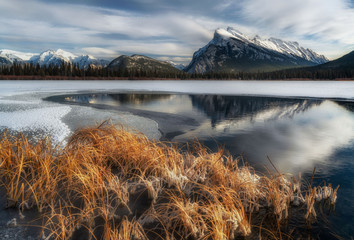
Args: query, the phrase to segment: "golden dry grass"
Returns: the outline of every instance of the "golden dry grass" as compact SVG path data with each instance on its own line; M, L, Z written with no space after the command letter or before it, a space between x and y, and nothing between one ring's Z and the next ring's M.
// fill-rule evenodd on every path
M282 238L280 227L282 221L288 219L290 210L294 207L303 209L304 219L308 220L316 217L315 202L327 201L335 205L338 187L334 190L331 185L316 187L310 186L307 191L301 184L301 178L289 178L279 173L267 176L256 174L251 167L239 164L238 160L224 154L223 150L213 153L198 143L193 143L182 150L172 144L150 140L141 134L107 124L76 131L63 149L53 147L49 138L35 144L22 135L10 136L6 133L2 136L0 143L0 179L7 195L8 207L17 207L22 211L35 206L45 219L42 230L44 239L72 239L76 232L80 231L91 239L231 239L248 236L261 239L262 233L252 230L256 224L250 216L258 213L269 216L276 223L277 229L266 229L264 234L270 238ZM256 229L264 229L261 225Z

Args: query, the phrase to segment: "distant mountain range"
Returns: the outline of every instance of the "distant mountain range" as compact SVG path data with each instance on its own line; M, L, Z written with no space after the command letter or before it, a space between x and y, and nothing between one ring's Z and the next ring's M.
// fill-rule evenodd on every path
M21 63L29 63L38 64L41 66L47 66L54 65L59 66L63 62L69 63L76 64L81 68L88 68L89 66L104 67L108 65L110 61L95 58L89 55L84 55L78 56L72 53L65 51L61 49L55 50L57 51L52 50L48 50L43 52L39 54L18 52L19 51L5 50L0 50L0 63L6 64Z
M264 39L258 36L252 38L230 27L226 29L217 29L214 34L214 38L205 46L194 53L192 61L184 70L190 73L225 72L246 72L269 71L298 67L312 66L329 62L326 57L318 54L311 50L303 48L296 42L289 42L274 38Z
M187 74L194 74L194 76L203 78L203 74L224 73L232 75L218 75L221 76L232 76L239 79L242 79L248 76L252 80L263 76L268 79L277 78L306 78L335 77L342 76L345 78L354 75L354 51L334 61L329 61L326 57L315 52L313 50L302 47L296 42L284 41L280 39L273 38L265 39L259 36L250 37L230 27L226 29L217 29L212 40L205 46L196 51L193 56L192 61L186 66L169 61L160 61L146 56L138 55L134 55L130 56L122 55L111 61L96 58L89 55L77 55L60 49L56 50L48 50L39 54L31 53L26 53L9 50L0 50L0 66L10 66L15 63L19 64L30 63L44 67L53 66L61 66L62 63L70 63L82 69L94 68L97 67L104 68L104 72L100 73L110 76L137 77L147 77L151 76L158 77L162 76L173 77L180 76L184 78L192 76ZM326 73L319 77L314 73L316 72ZM267 75L254 76L259 73L264 73ZM243 75L239 73L249 73L249 75ZM97 71L94 76L99 76ZM215 75L209 75L209 77L215 77ZM346 71L344 75L342 71Z

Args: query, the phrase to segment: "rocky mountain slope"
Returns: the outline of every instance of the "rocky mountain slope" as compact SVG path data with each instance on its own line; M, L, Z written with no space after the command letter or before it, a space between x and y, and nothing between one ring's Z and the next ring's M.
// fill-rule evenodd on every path
M312 50L303 48L296 42L289 42L274 38L264 39L258 36L251 38L234 29L229 27L227 30L223 29L217 29L214 34L214 38L205 46L194 53L192 61L184 70L190 73L223 72L235 72L242 71L247 72L268 71L272 71L281 69L297 67L312 66L328 62L327 58L314 52Z
M317 66L314 68L323 69L347 69L354 70L354 51L351 52L335 60Z
M11 60L4 56L0 56L0 66L7 65L11 65L12 64Z
M157 60L146 56L140 55L135 55L129 56L123 55L115 59L109 64L107 68L112 70L121 71L136 71L153 72L157 72L166 73L168 72L175 73L180 71L169 63Z

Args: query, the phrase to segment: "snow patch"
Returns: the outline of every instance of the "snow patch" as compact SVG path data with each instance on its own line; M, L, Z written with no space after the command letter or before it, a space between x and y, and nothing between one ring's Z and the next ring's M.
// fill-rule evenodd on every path
M71 132L68 126L61 121L62 117L69 113L71 109L69 106L61 106L59 107L47 107L34 109L24 110L13 112L0 112L1 117L0 120L0 127L9 129L14 131L23 132L27 131L34 132L38 131L40 132L44 132L52 137L54 143L62 143Z

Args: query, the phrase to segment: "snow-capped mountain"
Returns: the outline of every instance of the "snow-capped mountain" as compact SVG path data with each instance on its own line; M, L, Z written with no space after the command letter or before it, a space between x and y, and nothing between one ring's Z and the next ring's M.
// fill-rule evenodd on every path
M99 66L104 67L108 65L110 61L101 59L97 59L92 56L88 55L84 55L78 56L72 53L65 51L61 49L55 50L48 50L43 52L39 54L31 53L26 53L4 49L0 51L0 55L2 64L7 64L7 65L15 63L15 62L20 63L29 63L38 64L42 66L48 66L53 65L60 66L62 62L77 64L81 68L87 68L90 66Z
M4 57L4 56L8 58L12 63L15 62L24 62L29 60L35 55L37 54L33 53L25 53L17 51L9 50L5 49L1 49L3 50L0 50L0 56Z
M33 56L33 57L28 61L33 63L34 64L38 64L42 66L44 65L48 66L53 65L59 65L63 62L69 63L74 61L73 60L78 57L77 56L69 52L64 51L64 50L59 49L55 51L53 50L49 50L45 51L38 55Z
M61 49L59 49L55 51L53 50L48 50L44 52L43 52L39 55L33 56L29 61L35 64L50 66L51 65L59 65L63 62L69 63L76 64L81 68L89 68L87 67L91 65L98 66L105 66L110 62L105 60L100 60L88 55L86 55L78 56L69 52L65 51Z
M185 65L176 63L172 61L165 61L170 64L179 70L183 70L186 66Z
M251 72L260 71L269 71L287 68L306 66L311 66L328 62L326 57L318 54L311 50L303 48L296 42L290 42L275 38L263 39L257 35L252 38L230 27L226 29L217 29L214 34L214 38L205 46L194 53L192 62L184 69L191 73L203 73L213 71L247 71Z
M290 56L295 56L303 58L314 63L320 64L330 61L324 56L316 53L310 49L306 49L300 46L298 42L284 41L280 39L275 38L263 39L257 35L253 38L251 38L232 28L228 26L227 32L232 34L232 37L237 38L246 42L252 43L262 47L276 51L280 53L286 54ZM219 31L223 31L221 28Z
M0 56L0 66L7 65L11 65L12 63L12 61L8 58L5 56Z
M110 61L102 59L96 59L95 57L88 55L83 55L75 58L72 62L74 64L76 64L80 67L78 68L82 68L86 69L90 66L96 66L107 67L110 62Z

